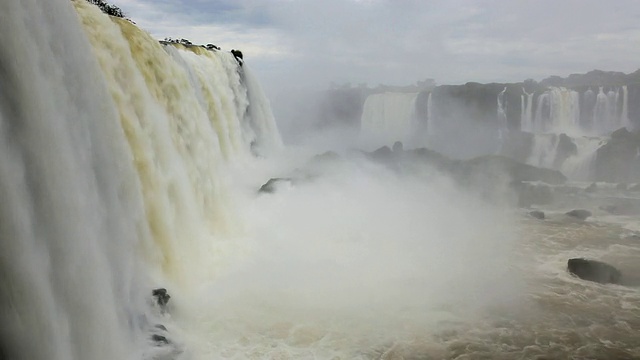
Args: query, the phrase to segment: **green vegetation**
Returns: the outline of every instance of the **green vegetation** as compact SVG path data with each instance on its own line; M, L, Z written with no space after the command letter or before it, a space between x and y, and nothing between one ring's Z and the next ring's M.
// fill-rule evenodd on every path
M106 14L110 15L115 17L124 18L125 16L122 10L116 6L114 5L109 4L106 2L102 0L87 0L88 2L97 6Z

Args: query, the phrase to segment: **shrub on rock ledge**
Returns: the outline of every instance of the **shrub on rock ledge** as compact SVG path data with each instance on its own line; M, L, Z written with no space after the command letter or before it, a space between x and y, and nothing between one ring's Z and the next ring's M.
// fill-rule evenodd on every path
M125 16L121 9L114 5L109 4L106 2L102 0L87 0L88 2L97 6L106 14L112 16L122 18L126 17Z

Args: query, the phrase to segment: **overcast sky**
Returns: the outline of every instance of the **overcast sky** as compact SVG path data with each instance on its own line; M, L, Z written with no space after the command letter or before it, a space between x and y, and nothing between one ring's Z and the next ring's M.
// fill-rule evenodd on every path
M184 37L196 43L213 43L226 49L237 48L243 51L247 62L262 80L267 89L290 86L327 88L329 82L406 85L428 78L434 78L438 84L455 84L469 81L488 82L520 81L529 78L540 80L550 75L565 75L597 69L630 72L640 68L640 1L630 0L546 0L540 1L406 0L113 0L129 17L155 37Z

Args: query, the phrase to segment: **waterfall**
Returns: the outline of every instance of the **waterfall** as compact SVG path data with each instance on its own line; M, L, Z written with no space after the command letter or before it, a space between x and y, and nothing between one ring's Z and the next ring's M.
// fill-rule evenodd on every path
M221 256L217 239L223 234L236 234L242 228L229 201L224 177L220 175L229 164L280 149L281 143L269 104L246 63L241 68L230 53L174 44L162 45L127 20L109 17L84 0L23 0L6 2L0 15L0 28L6 36L0 55L0 181L1 200L0 287L11 290L0 299L2 329L0 355L14 359L151 359L159 350L150 344L149 333L160 316L150 305L150 290L160 282L186 292L198 282L215 277L215 260Z
M362 141L375 147L392 144L396 141L409 142L411 143L420 139L415 139L416 134L413 134L415 113L415 104L418 93L400 93L387 92L383 93L369 95L365 101L361 121L361 137Z
M548 168L552 168L557 152L557 136L554 134L539 134L534 136L532 149L527 161L528 164L540 167Z
M437 126L435 123L435 119L433 116L433 107L432 96L432 92L430 92L428 96L427 103L427 112L428 128L427 126L429 136L432 136L437 134Z
M632 128L631 123L628 114L628 89L626 85L622 86L623 94L622 106L621 115L621 120L622 126L626 127L629 130L633 129Z
M6 36L0 53L0 122L0 212L0 287L4 290L0 302L1 339L0 350L3 358L20 359L135 359L135 350L142 341L139 318L145 311L141 285L133 255L136 248L149 240L148 228L144 225L144 211L132 156L106 83L68 0L22 0L6 2L0 15L0 28Z
M524 131L534 131L533 118L533 98L534 92L528 94L523 87L523 95L521 95L521 129Z
M534 121L530 129L531 132L538 133L542 133L547 132L548 125L549 119L549 114L548 109L550 105L549 102L550 93L545 92L538 97Z
M577 155L567 158L560 169L565 175L574 180L586 181L590 180L593 163L595 160L598 148L603 145L603 140L598 137L578 137L573 139L573 140L577 147Z
M602 86L600 86L595 105L593 112L594 119L593 120L594 127L594 131L599 134L605 133L607 130L606 123L608 123L607 119L608 117L608 107L609 109L608 100L609 100L607 96L604 92Z
M552 88L548 91L550 95L550 125L548 130L555 133L561 133L574 134L582 132L579 126L580 113L579 100L579 94L575 91L569 90L565 88Z
M498 95L497 98L497 114L499 122L499 128L505 130L503 129L507 129L507 120L506 111L504 103L504 98L507 88L506 86Z
M504 146L505 137L508 130L508 122L506 113L505 102L505 94L508 87L504 87L504 89L498 94L497 99L497 107L498 127L498 131L497 135L498 141L497 148L494 153L498 154L501 153Z

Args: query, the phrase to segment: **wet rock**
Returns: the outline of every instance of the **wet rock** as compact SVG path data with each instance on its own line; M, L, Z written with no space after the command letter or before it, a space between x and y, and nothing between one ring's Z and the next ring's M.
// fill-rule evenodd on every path
M171 298L166 289L164 288L157 288L152 291L152 295L156 300L157 304L162 308L160 309L165 309L165 308L168 303L170 298Z
M316 162L333 161L340 160L341 158L339 154L333 151L326 151L326 152L314 156L310 161L311 162Z
M597 184L594 182L586 188L585 187L585 192L590 193L596 192L598 188Z
M640 132L630 132L626 128L622 128L613 132L610 139L597 150L594 165L594 170L595 180L600 181L615 182L619 181L626 182L640 178L640 159L637 154L640 150Z
M584 280L592 281L605 284L608 283L612 283L616 284L620 282L621 272L613 266L603 262L581 258L573 258L568 260L567 268L570 273Z
M153 334L151 337L151 339L155 344L160 346L163 345L167 345L169 344L169 340L164 336L157 334Z
M404 149L403 148L403 143L399 141L397 141L393 144L392 149L393 153L402 153Z
M382 160L386 160L390 158L391 158L392 154L393 154L391 149L387 146L383 146L376 150L371 153L371 156L375 159Z
M590 211L581 209L575 209L565 213L565 214L571 217L573 217L581 220L585 220L593 214Z
M164 325L160 324L156 324L154 327L157 329L165 331L168 331L166 327Z
M240 50L232 49L231 52L234 57L240 66L242 66L244 62L242 53Z
M554 158L553 167L557 169L561 167L565 160L571 156L576 156L578 151L577 146L569 136L563 133L558 136L557 140L556 151L556 157Z
M259 188L258 192L263 193L274 193L277 189L277 187L285 183L292 184L292 179L290 178L271 178L264 184Z
M532 217L537 219L544 220L545 218L545 213L541 211L537 210L533 210L535 211L530 211L528 214Z
M549 186L542 184L533 184L521 182L513 182L511 185L511 189L513 189L517 197L517 205L522 208L528 208L534 205L547 205L553 202L553 191Z
M534 145L535 138L533 133L521 131L509 131L503 140L500 155L506 156L523 163L527 163Z
M492 173L501 172L506 174L510 177L512 181L540 181L549 184L564 184L567 179L562 173L556 170L542 168L522 163L507 157L496 155L485 155L469 160L464 163L466 167L477 173L482 171Z
M632 203L619 203L621 204L609 205L604 205L599 207L600 209L605 211L613 215L635 215L640 213L640 208L637 204L635 205Z

